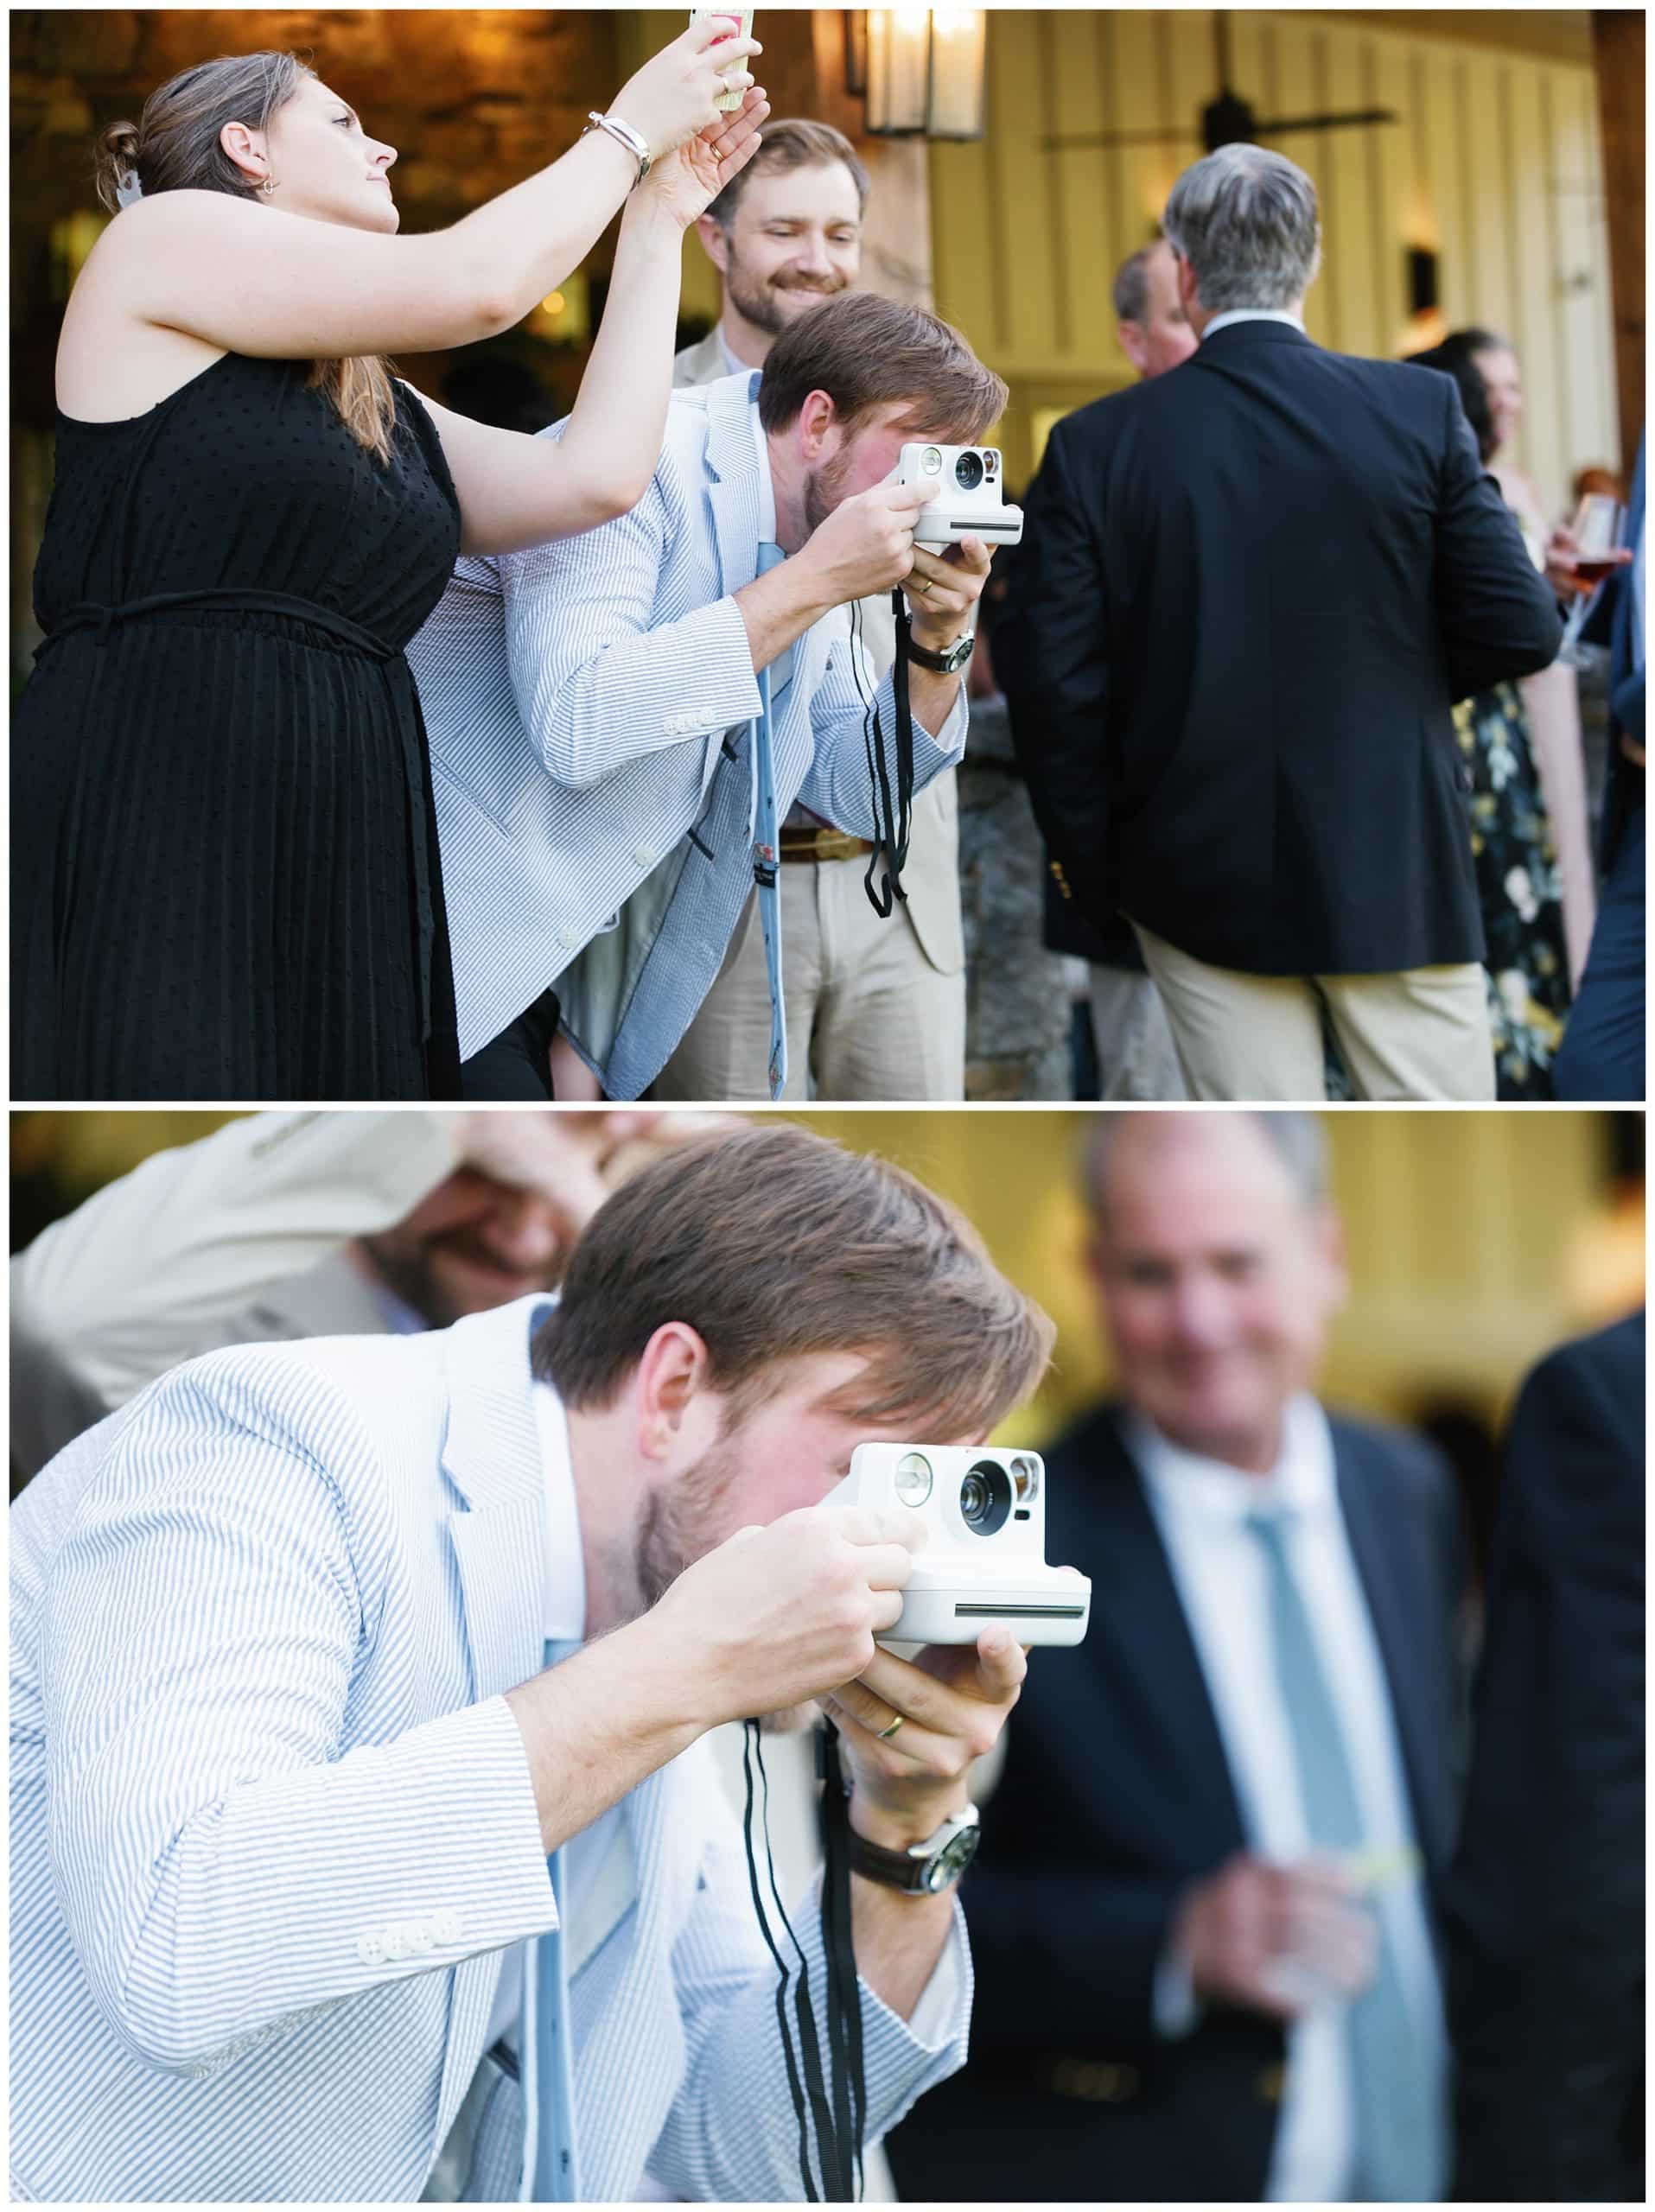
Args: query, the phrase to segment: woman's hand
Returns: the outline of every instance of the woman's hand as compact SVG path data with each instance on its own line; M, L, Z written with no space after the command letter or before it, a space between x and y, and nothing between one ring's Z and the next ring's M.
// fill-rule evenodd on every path
M758 41L740 36L740 17L735 16L701 17L633 77L616 96L608 111L639 131L657 162L714 124L722 132L736 118L720 114L716 104L719 97L750 88L754 80L744 64L763 50Z
M756 152L761 143L758 129L770 111L763 87L748 87L741 110L704 127L655 163L629 205L641 212L669 218L680 232L687 229Z

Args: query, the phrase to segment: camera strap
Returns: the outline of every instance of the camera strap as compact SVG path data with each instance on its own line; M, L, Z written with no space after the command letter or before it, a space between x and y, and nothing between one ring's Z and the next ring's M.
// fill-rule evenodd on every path
M768 1832L768 1788L758 1721L743 1723L744 1835L750 1891L764 1942L777 1967L776 2012L789 2090L799 2132L799 2157L805 2202L858 2202L863 2187L862 2134L865 2109L861 1999L850 1936L848 1819L837 1756L831 1758L824 1802L824 1838L826 1855L821 1910L827 1969L826 2015L827 2068L825 2075L805 1959L780 1897ZM754 1844L755 1802L772 1906L796 1958L796 1969L785 1959L767 1914ZM814 2129L817 2165L812 2168L811 2137ZM837 1843L832 1832L836 1809L840 1833ZM792 1980L792 2022L787 2000Z
M882 919L889 917L895 901L907 899L900 877L908 855L914 774L913 721L910 705L907 645L912 629L904 596L900 588L892 592L896 630L896 656L892 672L895 713L895 791L894 797L886 757L885 740L876 695L864 720L864 741L869 766L874 815L877 832L864 883L870 902ZM874 881L883 856L885 871L879 890Z

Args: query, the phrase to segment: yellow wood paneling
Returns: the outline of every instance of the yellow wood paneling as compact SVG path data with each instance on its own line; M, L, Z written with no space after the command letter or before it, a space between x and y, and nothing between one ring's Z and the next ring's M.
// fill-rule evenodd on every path
M1554 1341L1635 1300L1642 1247L1634 1201L1611 1239L1607 1224L1608 1117L1585 1112L1346 1110L1327 1116L1336 1198L1346 1221L1353 1293L1334 1334L1326 1379L1329 1394L1350 1406L1401 1419L1431 1395L1455 1395L1496 1415L1525 1368ZM1073 1109L811 1110L795 1117L850 1146L894 1160L959 1205L977 1225L1001 1268L1052 1313L1060 1332L1054 1369L1035 1402L1014 1425L1029 1442L1041 1442L1108 1385L1108 1370L1083 1259L1088 1229L1073 1168L1089 1116ZM71 1186L89 1187L130 1167L154 1150L194 1139L228 1117L220 1114L81 1112L18 1115L12 1122L14 1172L52 1166Z
M1397 127L1283 137L1277 143L1317 181L1326 239L1323 274L1308 301L1307 325L1320 342L1365 355L1394 356L1404 342L1406 247L1428 245L1440 252L1442 308L1449 325L1485 324L1510 335L1524 358L1531 404L1517 454L1550 509L1562 512L1573 470L1616 450L1607 248L1591 69L1579 62L1478 39L1475 43L1312 12L1243 11L1230 16L1237 86L1266 113L1388 105L1403 118ZM1209 10L990 11L989 137L983 144L931 149L932 219L939 310L959 324L1013 387L1004 442L1014 480L1033 467L1035 416L1120 386L1131 372L1115 345L1107 287L1119 260L1149 236L1174 178L1198 150L1192 143L1048 151L1040 143L1049 133L1193 124L1216 81Z

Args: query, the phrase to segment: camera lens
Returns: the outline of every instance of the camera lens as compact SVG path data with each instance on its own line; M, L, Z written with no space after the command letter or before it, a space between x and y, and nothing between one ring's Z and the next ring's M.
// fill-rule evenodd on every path
M967 449L959 454L955 464L955 479L960 488L966 491L973 490L982 482L984 472L981 455L976 450Z
M1012 1508L1012 1486L1007 1471L996 1463L985 1460L974 1464L962 1480L959 1495L959 1510L966 1526L974 1535L991 1535L1005 1524Z

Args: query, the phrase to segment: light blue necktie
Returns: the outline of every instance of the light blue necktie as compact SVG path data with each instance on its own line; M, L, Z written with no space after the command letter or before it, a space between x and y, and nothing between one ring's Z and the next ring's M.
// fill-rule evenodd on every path
M522 2075L525 2086L526 2125L521 2202L570 2202L580 2201L569 2031L569 2007L564 1941L568 1901L563 1851L561 1847L549 1857L549 1870L558 1910L558 1926L535 1939L525 1980L525 2030ZM544 1664L552 1667L580 1647L575 1643L548 1643Z
M773 703L792 678L792 647L757 673L761 709L754 725L755 797L753 851L754 871L766 957L772 1017L768 1077L772 1103L780 1100L787 1080L788 1067L782 970L782 942L778 877L780 861L779 828L774 768ZM786 558L779 544L761 541L758 547L757 573L763 575Z
M1356 2171L1348 2194L1356 2201L1428 2202L1439 2198L1446 2179L1446 2145L1439 2088L1430 2060L1407 2010L1396 1959L1382 1915L1377 1915L1378 1938L1376 1973L1368 1988L1345 2007L1356 2116ZM1286 1553L1284 1516L1251 1514L1246 1521L1268 1566L1270 1627L1280 1690L1289 1724L1308 1829L1314 1847L1335 1853L1358 1852L1365 1841L1354 1777L1311 1624Z

